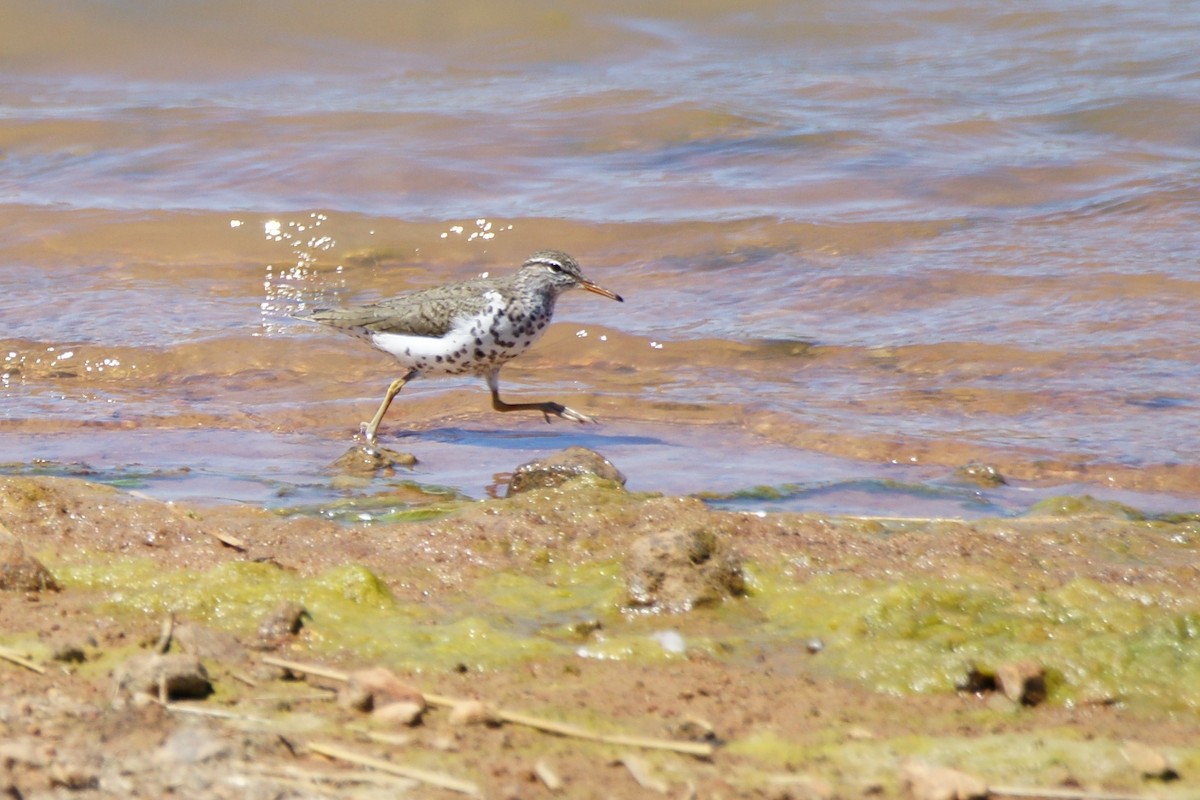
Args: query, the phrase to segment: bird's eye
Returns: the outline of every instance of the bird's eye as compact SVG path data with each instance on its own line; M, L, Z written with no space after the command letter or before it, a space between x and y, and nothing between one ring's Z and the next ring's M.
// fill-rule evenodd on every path
M562 265L556 262L547 262L551 270L556 273L562 273L563 269Z

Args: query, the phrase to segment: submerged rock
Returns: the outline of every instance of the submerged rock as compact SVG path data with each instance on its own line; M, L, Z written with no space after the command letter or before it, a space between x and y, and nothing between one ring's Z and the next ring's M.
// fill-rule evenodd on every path
M514 471L507 490L507 496L539 488L552 488L580 475L592 475L624 485L627 479L613 464L597 452L583 447L573 446L545 458L523 464Z
M695 528L648 534L634 541L625 565L628 603L633 606L682 613L698 606L714 605L727 597L745 595L745 582L740 558L727 543L726 538L709 529Z
M379 472L394 472L397 467L406 468L416 464L417 460L414 455L384 448L355 445L350 448L330 465L335 472L357 477L370 477Z
M977 485L984 488L998 487L1007 484L1007 480L995 466L981 462L971 462L955 469L955 477L963 482Z

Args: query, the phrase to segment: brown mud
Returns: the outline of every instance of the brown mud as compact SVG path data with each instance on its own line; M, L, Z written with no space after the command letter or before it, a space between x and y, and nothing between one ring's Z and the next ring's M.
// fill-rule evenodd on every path
M718 512L693 499L629 493L617 482L586 475L503 499L442 501L400 521L350 525L241 507L186 508L72 478L0 478L0 522L7 530L5 572L21 556L42 562L58 586L18 584L0 593L0 649L29 663L0 659L0 789L12 797L314 797L455 796L455 792L319 755L342 750L451 777L487 797L934 797L949 784L914 777L923 767L948 767L977 777L997 797L1007 789L1042 787L1028 796L1195 797L1200 791L1200 643L1200 524L1193 518L1148 519L1127 508L1070 497L1043 504L1022 519L951 521ZM282 672L263 657L305 662L344 672L382 665L420 693L462 698L595 731L713 745L708 757L558 736L515 723L480 724L435 706L411 726L336 703L337 681ZM728 592L708 592L696 603L630 601L631 555L651 536L706 543L693 557L696 568L719 548L724 572L742 571ZM131 696L118 679L129 661L158 649L198 656L213 689L206 698ZM1010 700L992 679L1016 663L1045 676L1046 699Z

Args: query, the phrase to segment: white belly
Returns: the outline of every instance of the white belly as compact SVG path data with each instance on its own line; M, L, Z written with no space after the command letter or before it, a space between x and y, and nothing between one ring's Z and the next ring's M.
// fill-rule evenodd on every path
M519 332L506 315L492 318L469 318L462 320L444 336L439 338L393 333L372 333L369 339L375 347L391 355L406 368L415 369L426 375L486 374L523 352L544 333L545 327L539 328L528 326Z

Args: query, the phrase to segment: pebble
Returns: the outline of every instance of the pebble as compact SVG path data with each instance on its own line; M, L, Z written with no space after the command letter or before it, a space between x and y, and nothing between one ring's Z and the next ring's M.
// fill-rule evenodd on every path
M739 596L745 593L745 581L740 559L728 545L726 536L707 529L678 529L644 535L633 542L625 566L628 603L633 606L677 613L688 611L696 607L714 605L731 596Z
M976 776L946 767L931 765L916 761L908 761L903 764L901 772L913 800L986 800L989 795L987 784Z
M145 695L167 700L185 698L205 698L212 692L212 686L205 668L198 658L189 655L175 654L142 653L132 657L117 668L115 676L119 690L132 696Z
M300 603L293 601L283 601L270 613L261 620L257 629L257 639L261 647L272 649L276 648L284 640L298 633L302 628L304 619L310 616L307 611Z
M1134 769L1144 778L1163 780L1173 780L1179 777L1164 754L1143 743L1127 739L1121 746L1121 753Z
M0 525L0 590L22 592L58 591L61 587L47 568L39 561L26 553L22 545L4 528Z
M1015 703L1028 706L1034 706L1044 701L1047 693L1045 679L1045 667L1035 661L1023 660L1003 664L996 670L996 683L1006 697Z
M534 489L556 487L580 475L592 475L624 485L627 477L601 454L583 447L573 446L544 458L523 464L514 470L507 489L507 497Z
M375 708L372 718L385 723L413 726L419 723L425 710L425 704L410 701L399 701L386 704Z
M481 724L493 725L499 722L494 712L489 706L478 700L464 700L454 705L449 716L449 721L452 725L461 726Z

